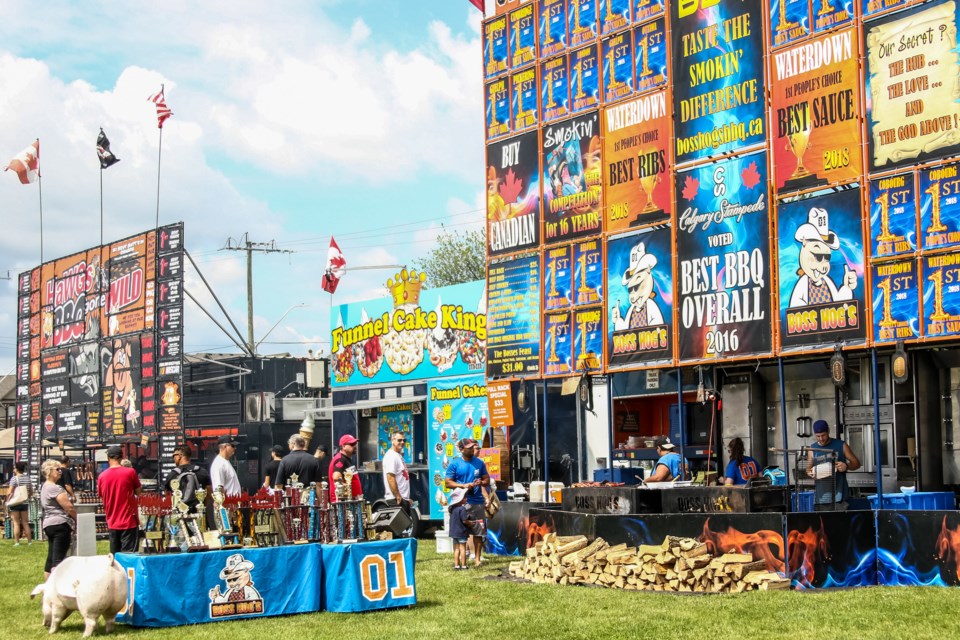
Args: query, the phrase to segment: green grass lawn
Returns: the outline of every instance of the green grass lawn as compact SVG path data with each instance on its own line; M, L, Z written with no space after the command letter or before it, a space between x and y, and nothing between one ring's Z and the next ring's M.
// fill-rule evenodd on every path
M112 637L145 640L199 640L259 638L274 640L306 640L314 638L476 638L480 640L590 638L637 638L717 640L758 640L762 638L794 638L798 640L883 638L944 639L960 637L960 589L936 588L869 588L823 592L757 592L735 595L697 596L613 591L599 588L538 585L490 579L505 567L510 558L493 558L480 570L453 572L451 555L437 555L432 539L420 543L416 574L419 605L408 609L362 614L314 614L208 624L165 629L136 629L120 626ZM0 640L28 640L48 637L40 622L40 602L29 598L29 592L41 579L46 550L45 542L14 548L9 540L0 540L0 602L5 620L0 623ZM80 637L84 626L76 612L63 625L57 636Z

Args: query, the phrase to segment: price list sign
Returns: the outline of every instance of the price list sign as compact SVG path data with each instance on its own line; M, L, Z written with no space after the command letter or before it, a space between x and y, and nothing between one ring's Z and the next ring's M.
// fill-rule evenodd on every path
M488 300L487 377L539 375L540 345L540 264L538 254L530 254L490 264L487 277L487 290Z

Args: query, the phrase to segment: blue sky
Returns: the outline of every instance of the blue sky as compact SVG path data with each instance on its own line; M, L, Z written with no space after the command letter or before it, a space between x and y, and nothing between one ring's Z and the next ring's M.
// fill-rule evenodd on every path
M154 108L146 99L164 83L173 118L164 124L159 223L186 222L186 246L242 331L246 332L246 281L243 254L221 250L229 238L269 242L295 253L254 256L255 337L259 340L294 304L309 305L291 311L261 345L261 353L328 351L330 298L318 285L330 236L335 236L351 267L410 263L427 252L442 227L464 231L483 225L483 119L479 12L466 0L310 0L273 4L241 0L201 3L172 0L162 3L85 2L0 3L0 161L5 162L38 136L41 141L44 259L49 259L97 245L100 231L100 178L94 140L101 125L121 162L103 173L104 240L118 239L153 227L156 211L158 133ZM40 256L38 185L23 186L8 172L0 176L0 277L34 267ZM337 304L381 297L392 270L349 271L333 301ZM217 328L187 300L186 351L235 351ZM15 280L0 280L0 375L10 372L14 363ZM186 287L210 309L214 304L191 269Z

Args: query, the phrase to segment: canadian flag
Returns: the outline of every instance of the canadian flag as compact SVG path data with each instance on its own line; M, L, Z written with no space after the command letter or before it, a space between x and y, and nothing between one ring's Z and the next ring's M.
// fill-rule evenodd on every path
M331 237L325 271L322 278L322 288L331 294L335 293L337 287L346 270L346 262L345 258L333 237Z
M16 172L22 184L29 184L35 182L39 175L39 140L37 139L18 154L12 159L4 170L12 170Z

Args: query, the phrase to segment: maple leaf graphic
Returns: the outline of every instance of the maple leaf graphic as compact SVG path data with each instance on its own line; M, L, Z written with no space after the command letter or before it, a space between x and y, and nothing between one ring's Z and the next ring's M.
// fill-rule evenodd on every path
M687 176L684 181L684 187L681 194L683 198L689 201L695 198L699 189L699 179L695 178L691 176Z
M745 187L751 189L757 185L760 181L760 176L756 168L756 162L752 162L749 166L742 170L741 175L742 182Z
M503 184L500 187L499 192L505 203L509 204L517 202L518 198L522 191L523 187L523 183L522 179L518 179L512 168L507 170Z

